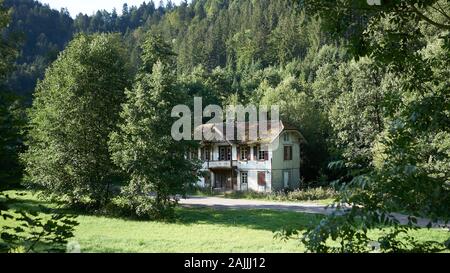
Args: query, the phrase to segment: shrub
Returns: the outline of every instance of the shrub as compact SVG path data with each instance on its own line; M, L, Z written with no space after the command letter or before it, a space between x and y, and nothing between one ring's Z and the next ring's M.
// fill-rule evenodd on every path
M163 202L156 202L156 197L148 195L137 195L131 198L127 195L119 195L113 199L106 207L105 205L104 214L116 217L122 217L142 219L149 220L163 220L161 219L170 220L175 217L175 213L174 209L177 204L177 200L174 199L166 200Z
M337 197L337 192L333 189L331 188L319 187L317 188L312 188L305 190L296 190L287 194L287 199L290 200L315 200L328 199Z
M335 198L339 195L334 189L325 187L320 187L316 188L300 189L293 191L286 191L288 192L281 191L270 193L263 193L251 191L247 192L237 192L226 194L225 193L225 197L232 198L258 199L262 199L274 201L310 201Z

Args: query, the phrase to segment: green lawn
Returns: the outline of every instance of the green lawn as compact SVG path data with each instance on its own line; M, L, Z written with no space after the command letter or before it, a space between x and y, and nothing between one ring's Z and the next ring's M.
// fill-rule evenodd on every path
M301 213L264 210L232 210L190 209L181 208L177 210L178 219L173 223L156 222L121 219L90 215L79 215L77 220L80 224L76 230L75 237L71 240L80 244L82 252L301 252L305 249L295 240L284 242L274 239L274 231L288 227L304 228L311 223L316 223L320 220L321 216ZM17 197L20 201L14 205L32 210L36 209L38 205L49 206L53 205L40 200L28 193L26 196ZM416 232L419 237L424 240L435 239L443 242L448 236L448 232L437 230L421 230ZM9 225L14 224L1 219L0 223Z

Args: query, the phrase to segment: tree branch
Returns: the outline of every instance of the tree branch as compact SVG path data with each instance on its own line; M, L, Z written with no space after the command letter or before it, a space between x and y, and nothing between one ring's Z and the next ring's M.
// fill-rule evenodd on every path
M442 7L439 3L440 2L436 2L437 8L436 8L432 6L433 8L437 10L445 17L450 20L450 16Z
M427 22L439 28L447 30L450 30L450 25L439 23L433 20L426 16L421 12L414 6L412 5L411 7L412 11L416 14L422 19Z

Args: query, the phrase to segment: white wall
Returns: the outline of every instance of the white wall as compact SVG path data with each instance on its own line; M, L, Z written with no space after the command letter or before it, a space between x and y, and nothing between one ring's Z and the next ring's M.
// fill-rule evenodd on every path
M291 172L291 176L290 187L297 188L300 182L300 158L301 154L300 147L300 139L297 133L287 131L282 133L278 139L279 143L278 149L273 152L273 165L272 163L273 180L272 182L274 190L281 190L284 186L284 182L283 173L286 169ZM292 160L286 161L284 159L284 147L287 145L294 147L292 151L293 153ZM289 140L287 141L284 140L284 135L289 133Z

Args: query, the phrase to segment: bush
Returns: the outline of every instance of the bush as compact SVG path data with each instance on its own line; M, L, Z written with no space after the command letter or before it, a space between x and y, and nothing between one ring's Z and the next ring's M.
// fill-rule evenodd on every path
M290 200L318 200L335 198L337 197L337 193L334 189L330 188L318 187L319 188L314 188L303 190L296 190L287 194L287 199Z
M164 202L156 202L156 197L148 195L150 196L139 195L134 197L130 197L125 195L120 195L112 199L112 200L104 209L104 214L116 217L121 217L134 218L146 220L170 220L175 217L175 213L174 209L177 205L177 201L173 199L167 200L162 201Z
M217 194L215 192L210 189L212 188L206 187L192 186L188 189L187 194L187 195L192 196L213 196Z
M258 199L262 199L274 201L310 201L328 199L337 198L338 194L334 189L325 187L319 187L317 188L301 189L293 191L288 191L286 192L282 191L271 193L262 193L250 191L248 192L237 192L226 194L225 193L225 197L232 198Z

